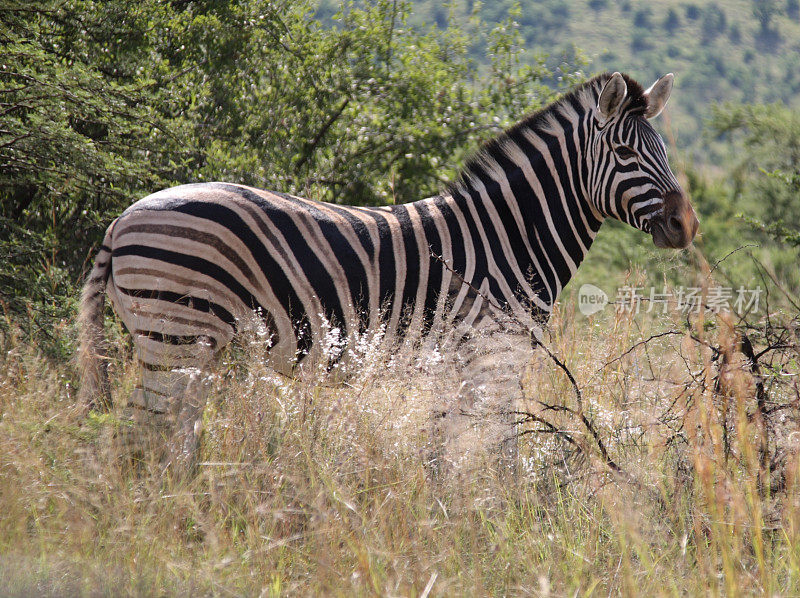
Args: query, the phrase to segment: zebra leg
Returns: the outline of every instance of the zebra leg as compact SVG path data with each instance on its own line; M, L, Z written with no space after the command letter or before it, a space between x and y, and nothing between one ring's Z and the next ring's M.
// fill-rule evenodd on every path
M210 384L207 365L202 368L194 368L189 374L188 382L173 425L177 433L168 443L168 451L165 462L166 466L173 465L177 468L186 472L192 471L196 466L202 432L202 419L207 400Z
M208 377L215 355L213 338L202 336L184 352L192 355L192 367L173 367L169 364L155 367L140 359L142 370L141 384L135 388L129 399L127 412L131 420L130 432L125 441L131 454L158 455L165 469L172 468L180 475L189 474L195 466L202 432L202 417L210 385Z
M452 467L473 457L481 457L476 453L488 451L495 455L501 472L515 473L518 453L514 411L517 401L522 396L521 377L531 355L529 332L512 332L495 321L474 332L465 340L457 353L457 367L461 381L456 398L446 410L437 414L440 421L438 428L444 432L444 452L442 456L445 467Z
M485 419L487 447L497 455L501 471L515 473L518 454L518 443L514 412L522 395L522 381L523 371L531 357L529 334L513 334L495 328L487 331L480 331L478 342L472 343L462 373L462 394L472 405L476 413Z

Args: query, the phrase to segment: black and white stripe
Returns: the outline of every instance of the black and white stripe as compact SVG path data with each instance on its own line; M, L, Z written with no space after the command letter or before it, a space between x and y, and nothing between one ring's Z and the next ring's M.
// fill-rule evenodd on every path
M169 377L174 370L194 365L231 342L240 320L256 310L271 335L271 357L276 367L286 370L316 354L330 325L342 328L343 334L382 329L387 343L423 337L433 330L454 329L461 338L507 311L525 330L535 330L583 260L605 217L615 217L649 233L652 218L664 218L664 197L681 191L668 166L664 145L647 120L655 98L663 105L667 98L645 91L627 76L605 74L592 79L547 108L529 117L490 142L466 167L458 182L441 195L404 205L377 207L340 206L227 183L194 184L161 191L132 204L110 227L85 289L82 312L88 393L100 393L102 368L91 362L99 352L103 290L110 297L116 311L133 336L145 376L131 404L153 412L169 411L175 391Z

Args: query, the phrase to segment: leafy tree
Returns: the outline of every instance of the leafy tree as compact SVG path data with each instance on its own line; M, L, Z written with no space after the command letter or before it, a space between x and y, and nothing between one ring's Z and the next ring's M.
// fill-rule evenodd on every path
M643 7L635 12L633 21L635 26L641 28L645 29L649 29L652 25L651 21L652 13L651 9L648 7Z
M716 134L726 136L745 151L737 152L737 159L734 163L735 180L740 194L754 199L754 205L761 217L774 221L780 220L793 227L800 228L800 212L798 208L798 197L781 177L767 176L766 172L780 171L789 173L800 171L800 118L795 111L779 104L763 105L745 105L727 104L714 110L711 129Z
M759 23L761 35L769 35L774 33L773 24L773 19L778 12L777 0L753 0L753 14Z
M794 223L788 226L780 219L776 221L766 224L753 219L747 220L758 229L768 233L774 238L787 244L795 248L800 248L800 228ZM800 170L796 170L788 173L780 170L775 170L764 174L778 182L779 186L785 191L796 198L800 196Z
M173 172L188 156L180 141L181 118L166 118L162 110L151 110L161 99L156 80L138 72L139 56L147 53L146 40L135 33L149 16L146 10L133 10L133 2L115 3L113 7L89 2L45 2L35 4L9 3L0 10L0 172L0 297L6 315L24 313L30 316L30 325L48 333L49 318L65 314L65 300L76 272L99 229L112 207L123 205L139 187L161 187L173 178ZM117 17L127 9L134 16L125 20Z
M786 14L792 19L796 20L800 19L800 0L787 0L786 5Z
M771 239L795 248L800 246L800 212L798 206L800 175L800 119L796 112L780 104L758 104L746 105L728 104L715 110L710 129L715 133L729 138L736 155L731 167L734 202L741 216L750 226L758 241L768 247ZM775 252L771 256L781 277L795 285L800 284L796 264L797 255Z
M725 11L715 3L711 3L704 9L701 26L704 38L708 40L712 39L725 31L727 24L727 17Z
M641 52L649 50L653 47L651 42L649 33L645 30L638 29L634 31L631 41L631 49L636 52Z
M741 43L741 30L738 24L735 23L730 26L729 32L729 37L731 41L735 44Z

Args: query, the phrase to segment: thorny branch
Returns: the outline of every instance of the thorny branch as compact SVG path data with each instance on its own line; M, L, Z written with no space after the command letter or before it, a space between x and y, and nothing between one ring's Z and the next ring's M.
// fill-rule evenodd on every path
M787 364L795 362L798 348L798 317L779 325L767 305L764 319L757 326L748 322L748 313L737 315L738 321L734 327L739 339L737 349L747 361L755 386L755 410L747 414L748 421L756 421L758 428L760 487L767 492L771 484L764 476L773 475L773 488L779 487L782 481L775 482L774 472L786 459L780 448L769 446L774 434L769 417L772 412L800 411L800 390L794 377L796 399L790 404L777 404L770 409L770 387L788 384L783 372ZM652 335L631 345L628 349L602 366L598 372L622 360L640 347L647 348L652 341L664 337L684 335L694 343L709 350L708 361L698 372L696 364L679 350L679 357L683 360L691 379L680 385L681 389L658 420L673 433L666 441L668 445L678 437L686 438L683 433L685 413L671 415L681 397L685 398L687 409L692 403L693 388L705 393L708 368L714 368L717 387L725 369L731 366L725 347L709 340L701 333L694 333L695 328L687 312L685 330L672 329ZM532 347L539 346L567 377L574 391L577 408L537 401L544 411L565 413L578 420L596 445L602 459L608 468L631 483L641 486L612 458L604 441L594 422L584 411L583 393L569 367L535 336L531 334ZM517 433L517 437L532 434L550 434L560 438L584 454L585 449L575 436L547 418L527 411L512 411L511 415L516 416L515 427L528 423L539 424L535 429L528 429ZM507 307L502 306L453 269L444 258L430 248L431 256L464 285L498 311L507 314L512 321L524 329L529 330ZM728 420L723 416L722 424L726 427L725 455L732 449L728 436L737 433L736 429L727 430ZM787 290L780 289L791 305L797 306ZM777 284L770 272L762 266L761 273ZM753 333L759 338L758 351L750 338Z
M629 477L616 462L612 459L603 441L592 420L587 417L583 409L583 402L582 393L573 375L565 363L560 360L540 341L531 335L533 347L540 346L557 366L566 374L572 386L575 393L578 409L574 410L566 406L549 405L542 402L538 401L545 409L555 411L562 411L578 417L595 441L605 464L615 472Z
M432 248L428 247L431 257L443 265L452 275L456 277L473 292L499 311L507 315L514 323L527 330L529 327L524 324L506 307L500 305L490 297L485 294L468 281L459 273L452 268L443 257L434 252Z
M756 244L747 244L740 246L730 252L720 259L716 261L713 267L712 266L706 276L706 280L709 280L714 272L723 262L736 253L744 249L749 248L755 248L760 247Z
M741 349L743 354L749 361L750 366L755 382L757 409L755 415L761 434L759 452L759 461L762 472L766 469L769 459L769 453L768 448L769 442L768 431L765 420L766 412L766 395L764 387L764 382L759 365L758 358L755 354L752 344L746 332L741 331Z
M685 334L679 331L672 330L652 335L648 338L636 343L624 352L615 358L607 362L597 370L599 373L610 365L621 360L640 346L646 345L653 340L661 337L673 335L680 335Z
M578 442L570 435L542 417L526 411L512 411L510 415L517 415L523 418L513 423L516 426L531 422L542 424L545 429L526 430L519 433L519 437L530 434L537 433L548 433L553 434L563 439L580 450L582 450Z

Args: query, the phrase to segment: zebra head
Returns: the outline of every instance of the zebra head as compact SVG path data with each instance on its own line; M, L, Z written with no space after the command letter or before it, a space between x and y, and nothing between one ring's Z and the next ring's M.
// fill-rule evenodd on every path
M670 94L674 78L671 73L661 77L647 90L625 75L615 72L606 79L599 94L590 127L590 150L594 166L590 184L590 194L596 209L605 216L615 218L652 235L654 243L657 247L683 248L689 245L696 234L699 224L694 210L669 167L664 142L648 121L662 112Z

